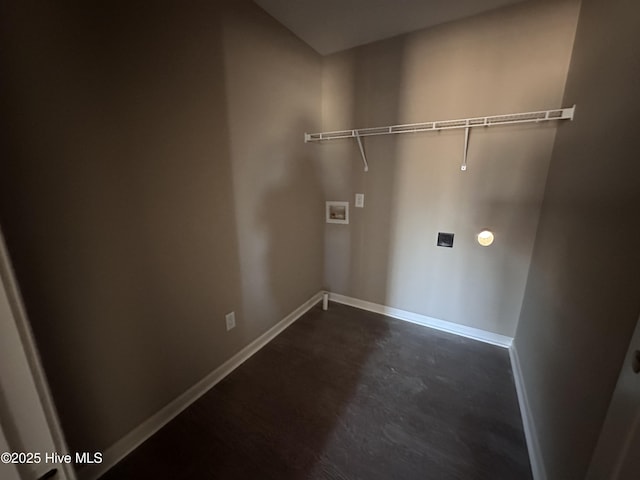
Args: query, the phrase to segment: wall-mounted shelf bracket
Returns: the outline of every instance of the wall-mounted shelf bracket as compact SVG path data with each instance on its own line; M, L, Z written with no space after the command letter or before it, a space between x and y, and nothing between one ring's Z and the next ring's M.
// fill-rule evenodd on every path
M466 127L468 128L465 128L465 134L464 149L463 162L461 166L461 171L466 171L467 169L467 165L468 147L469 141L470 127Z
M363 162L364 166L364 172L368 172L369 169L368 164L364 150L360 135L356 133L358 132L354 130L356 138L359 147Z

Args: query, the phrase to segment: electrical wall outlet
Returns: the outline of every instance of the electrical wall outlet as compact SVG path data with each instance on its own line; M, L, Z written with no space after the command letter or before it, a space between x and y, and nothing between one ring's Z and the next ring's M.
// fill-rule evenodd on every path
M226 330L228 331L232 329L236 326L235 317L235 312L231 312L225 315L226 326Z
M363 208L364 206L364 194L360 193L356 193L355 196L355 207L359 208Z
M442 247L446 247L451 248L453 247L454 239L454 233L447 233L439 232L438 235L437 242L437 246Z

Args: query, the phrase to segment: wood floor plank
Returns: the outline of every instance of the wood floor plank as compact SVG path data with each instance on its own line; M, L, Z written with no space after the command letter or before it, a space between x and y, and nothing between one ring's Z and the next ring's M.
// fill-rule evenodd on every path
M181 480L202 479L268 479L279 480L328 479L333 480L532 479L508 350L342 305L332 303L328 312L316 306L103 476L101 480L120 480L148 478Z

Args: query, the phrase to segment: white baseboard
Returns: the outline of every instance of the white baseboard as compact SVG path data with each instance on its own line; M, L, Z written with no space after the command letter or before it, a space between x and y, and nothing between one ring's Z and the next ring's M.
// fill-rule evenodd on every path
M506 348L510 347L514 338L506 336L434 318L419 314L398 309L350 297L334 293L330 293L329 298L333 301L365 310L389 316L394 318L465 337Z
M534 480L547 480L547 477L536 430L531 411L522 374L518 354L514 343L509 350L514 378L522 419L525 436Z
M82 480L95 480L116 464L146 440L239 366L307 312L321 300L324 292L320 291L295 310L216 369L133 430L106 450L103 454L103 461L99 464L87 465L77 471L78 477Z

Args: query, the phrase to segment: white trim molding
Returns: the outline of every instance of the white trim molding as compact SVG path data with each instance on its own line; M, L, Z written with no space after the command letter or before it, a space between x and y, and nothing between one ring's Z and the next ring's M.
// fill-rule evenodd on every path
M6 393L0 403L0 417L6 416L15 428L10 431L0 425L0 438L6 434L8 438L4 438L9 445L22 445L25 451L40 452L43 457L47 451L63 455L70 454L61 425L22 297L13 269L2 231L0 230L0 318L0 339L5 341L0 343L0 360L9 370L3 371L0 367L0 393L4 389ZM50 469L57 468L59 480L77 480L73 464L58 461L47 464L43 463L27 465L24 474L32 478L40 477ZM0 424L5 419L0 418Z
M213 371L204 378L150 417L106 450L103 454L103 461L99 464L87 465L76 472L80 480L95 480L106 472L194 402L277 336L288 327L321 301L324 292L320 291L300 306Z
M495 345L505 348L509 348L512 344L513 338L499 334L442 320L411 312L366 301L334 293L329 293L329 299L335 302L380 314L449 333Z
M533 477L534 480L547 480L547 477L536 429L528 399L517 350L514 343L509 350L514 379L523 425L529 456Z

